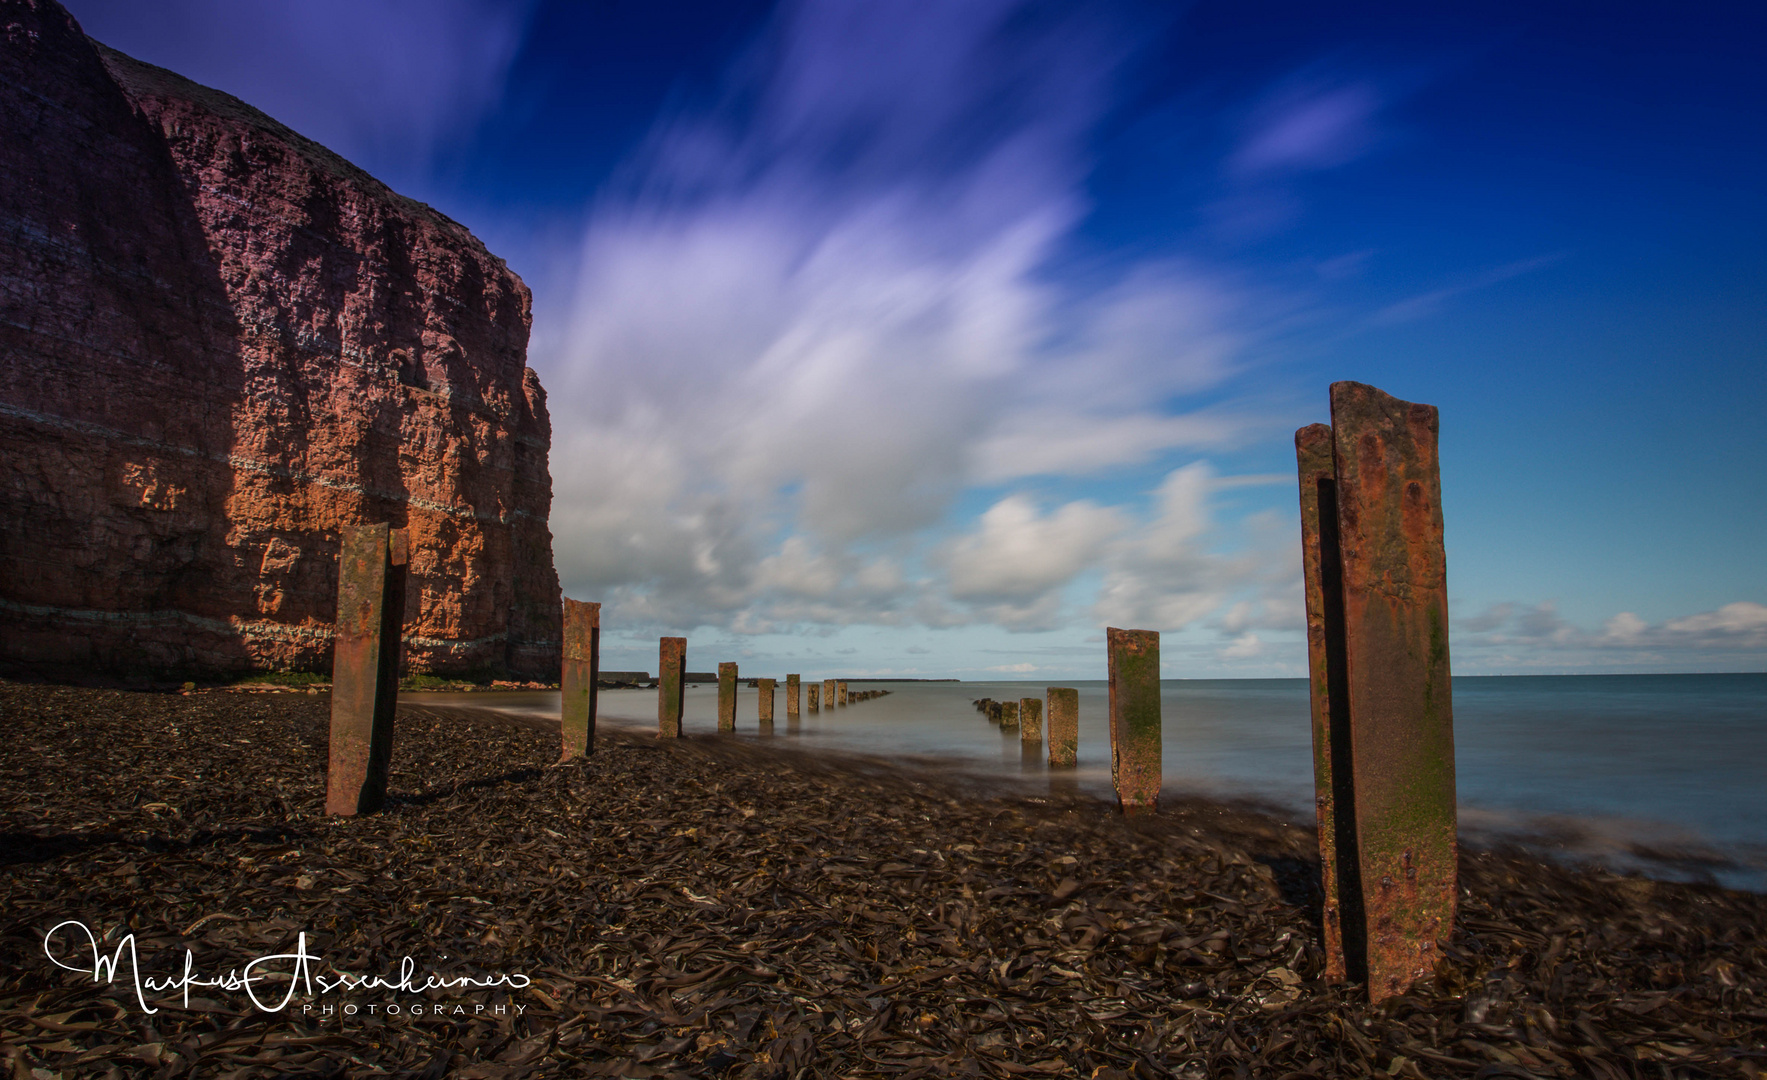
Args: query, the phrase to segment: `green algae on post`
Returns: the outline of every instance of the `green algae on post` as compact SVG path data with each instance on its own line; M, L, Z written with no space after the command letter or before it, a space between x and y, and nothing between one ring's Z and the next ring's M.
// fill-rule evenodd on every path
M1048 764L1052 767L1070 768L1077 766L1078 724L1078 692L1076 688L1050 687L1046 692L1048 723Z
M686 638L662 637L659 646L658 705L658 738L677 738L681 735L684 703Z
M1021 740L1028 743L1042 741L1042 700L1035 698L1027 697L1020 700L1019 707Z
M718 666L718 730L725 733L734 732L737 695L738 663L732 662L720 662Z
M599 673L600 603L580 602L565 598L563 602L563 642L561 672L561 761L593 753L597 707L597 687Z
M786 678L786 712L788 719L794 718L800 715L800 693L801 679L799 674L788 674Z
M1155 631L1107 628L1109 705L1112 777L1120 811L1126 815L1156 812L1163 778L1162 768L1159 633Z

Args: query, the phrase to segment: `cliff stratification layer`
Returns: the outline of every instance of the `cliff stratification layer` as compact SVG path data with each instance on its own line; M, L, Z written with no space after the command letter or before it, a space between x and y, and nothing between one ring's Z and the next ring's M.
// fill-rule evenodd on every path
M383 520L412 531L406 652L412 668L439 671L498 670L555 677L559 658L559 588L551 557L548 415L538 378L525 365L531 299L524 284L464 228L239 101L93 43L52 0L0 0L0 659L44 671L231 671L327 667L340 525Z

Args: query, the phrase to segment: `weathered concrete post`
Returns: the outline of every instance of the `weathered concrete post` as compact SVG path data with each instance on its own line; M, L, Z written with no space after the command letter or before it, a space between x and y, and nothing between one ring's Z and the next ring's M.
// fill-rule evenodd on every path
M807 711L812 712L819 712L819 684L812 682L806 687L807 695Z
M1296 434L1302 488L1303 542L1322 858L1330 867L1338 907L1340 967L1350 979L1365 974L1372 1001L1399 994L1434 969L1437 940L1451 933L1457 898L1457 828L1446 586L1436 408L1399 400L1363 383L1341 382L1331 385L1332 426L1313 426ZM1328 977L1332 943L1327 918ZM1323 447L1330 440L1329 476Z
M1042 715L1043 703L1040 699L1028 697L1021 699L1019 708L1021 740L1025 742L1042 742Z
M658 686L659 738L676 738L681 735L684 703L686 638L660 638Z
M562 760L585 756L593 752L597 707L597 685L599 666L600 603L575 601L567 598L563 600L563 656L561 676L561 714Z
M392 744L401 646L406 569L409 554L406 531L381 524L342 527L332 679L332 712L329 738L326 813L347 816L377 811L384 803Z
M770 728L774 722L775 708L775 696L777 681L773 678L760 678L758 682L758 715L759 723L765 727Z
M1109 657L1109 698L1112 775L1121 813L1128 815L1157 811L1158 798L1163 779L1162 767L1159 632L1106 628Z
M849 695L847 681L837 681L836 686L836 692L839 706L845 706L849 704Z
M1077 766L1078 718L1078 694L1075 688L1050 687L1046 691L1048 720L1048 764L1052 767L1073 767Z
M1019 723L1019 702L1015 701L1000 702L1000 726L1003 731L1017 730Z
M786 711L788 720L800 716L800 688L801 684L800 675L796 674L788 674L786 678Z
M831 710L836 707L836 680L828 679L822 682L822 697L824 707Z
M720 662L718 666L718 728L720 732L734 732L737 695L738 664L734 662Z

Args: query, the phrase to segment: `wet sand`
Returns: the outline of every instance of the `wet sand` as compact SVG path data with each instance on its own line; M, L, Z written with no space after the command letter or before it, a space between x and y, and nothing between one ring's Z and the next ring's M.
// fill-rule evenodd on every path
M349 822L322 817L327 696L320 692L133 693L0 682L0 911L0 1051L12 1075L355 1075L366 1068L428 1076L1370 1076L1757 1076L1767 1065L1767 897L1543 863L1516 851L1463 851L1461 923L1433 982L1375 1009L1358 988L1321 985L1312 830L1250 807L1186 800L1149 819L1122 820L1091 796L867 759L798 753L779 743L700 736L667 743L628 732L604 733L590 760L557 766L557 725L465 709L401 708L388 810ZM280 1013L255 1010L242 991L207 987L137 999L129 975L94 986L84 938L64 927L60 954L86 971L59 970L43 954L44 933L67 919L136 943L143 972L160 975L216 976L305 942L316 973L397 976L406 956L417 972L499 985L409 992L372 988L299 995ZM256 984L273 1005L287 984Z

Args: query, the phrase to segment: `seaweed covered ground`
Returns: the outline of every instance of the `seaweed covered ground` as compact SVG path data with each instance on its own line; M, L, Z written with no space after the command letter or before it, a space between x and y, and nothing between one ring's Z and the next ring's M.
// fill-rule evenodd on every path
M352 821L321 816L328 697L322 691L146 693L0 683L0 1063L9 1077L172 1076L1295 1077L1755 1077L1767 1069L1767 897L1543 864L1513 852L1464 852L1462 920L1433 982L1375 1008L1357 988L1321 985L1312 831L1253 811L1191 801L1128 821L1073 790L997 786L791 750L791 740L699 736L671 742L605 731L592 759L558 766L556 730L467 710L401 709L388 810ZM114 982L93 982L93 947L75 925L55 937L64 970L45 956L45 935L67 919L92 929L106 958L132 933L143 975L173 978L220 979L259 958L307 950L318 979L415 976L495 983L413 991L297 985L286 1009L261 1012L241 989L201 985L137 999L128 963ZM252 989L274 1006L291 986L267 977ZM252 969L258 975L290 972L283 959Z

